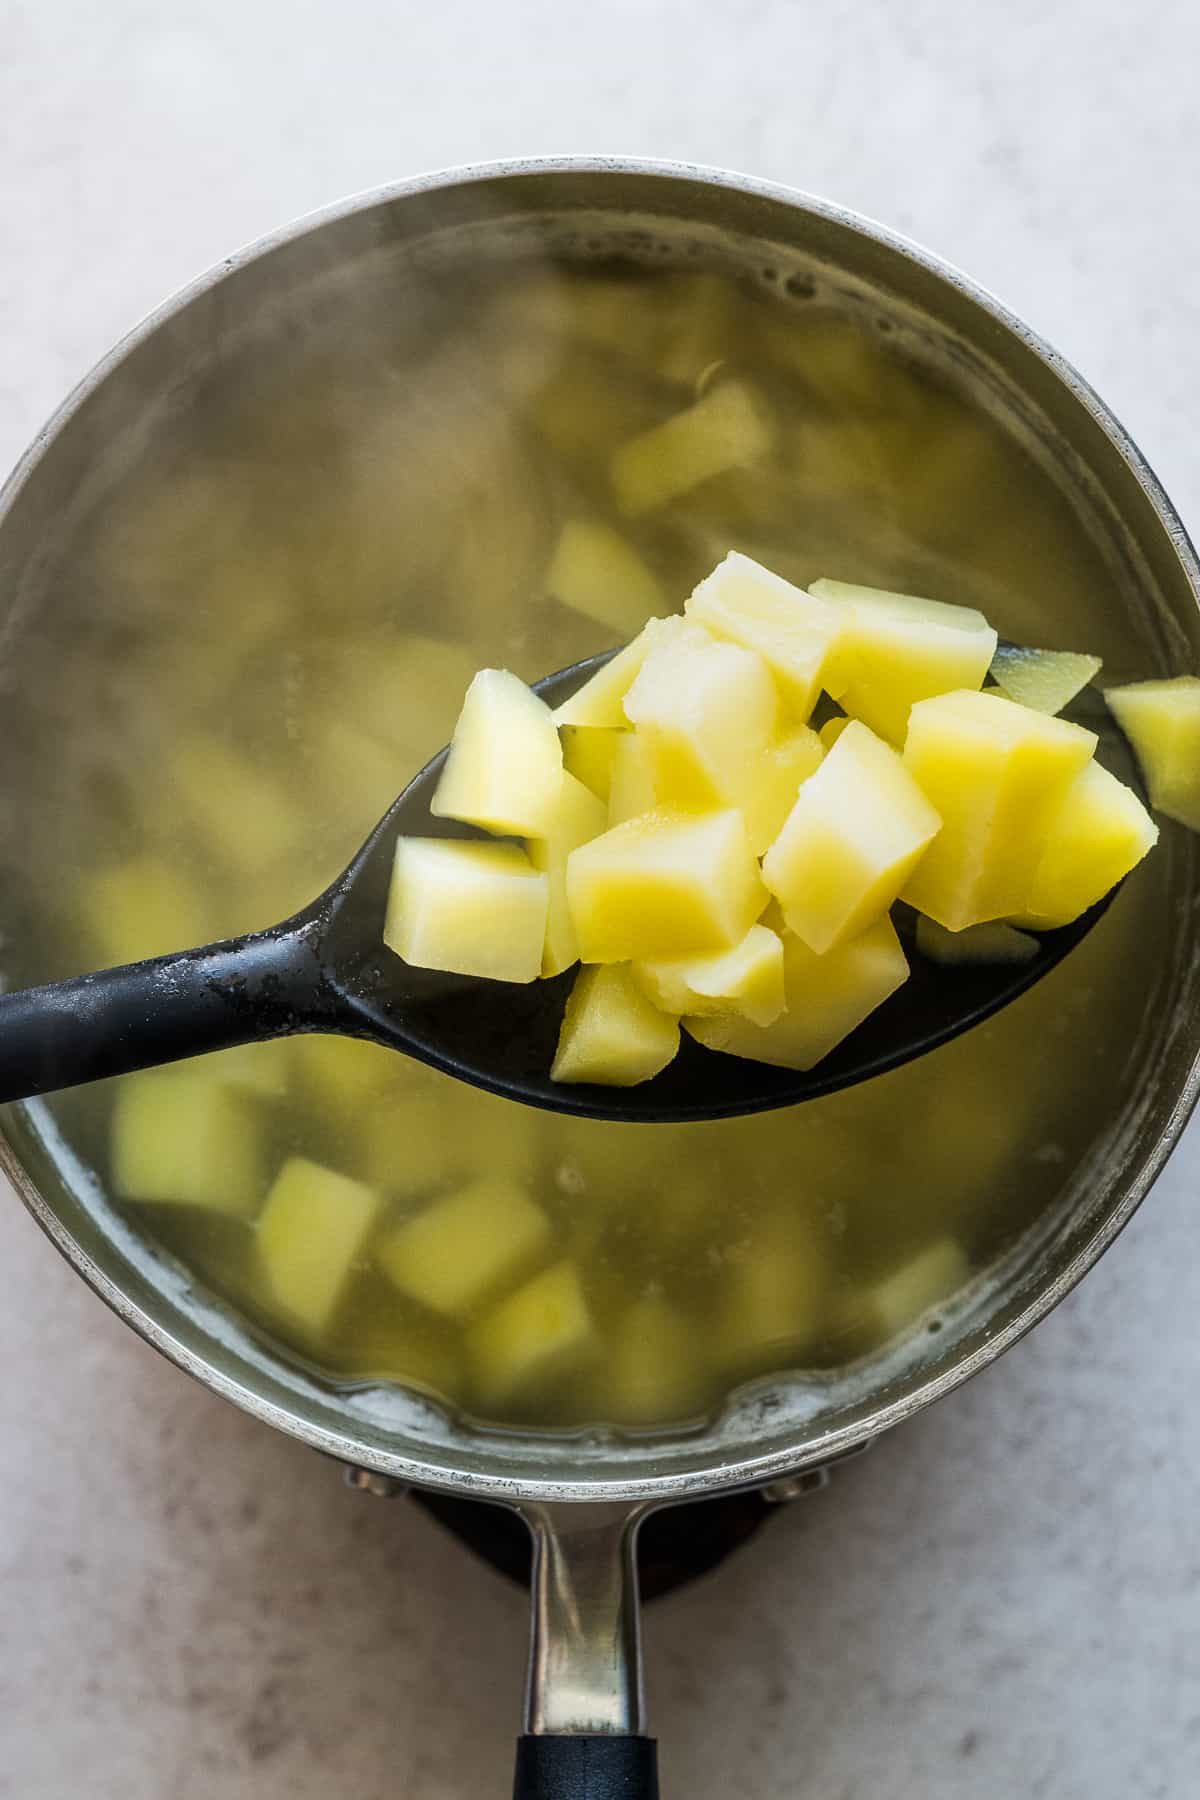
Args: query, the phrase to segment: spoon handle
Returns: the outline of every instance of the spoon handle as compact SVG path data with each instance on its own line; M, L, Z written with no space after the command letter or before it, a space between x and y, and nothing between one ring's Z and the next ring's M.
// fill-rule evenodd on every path
M0 1101L9 1101L298 1030L332 1028L339 1008L302 923L0 996Z

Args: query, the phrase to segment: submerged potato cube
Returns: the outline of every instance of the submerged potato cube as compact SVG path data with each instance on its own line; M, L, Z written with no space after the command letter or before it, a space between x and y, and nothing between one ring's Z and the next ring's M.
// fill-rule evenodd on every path
M908 978L908 964L890 920L885 917L860 936L819 956L791 933L783 935L786 1012L765 1028L727 1014L716 1017L685 1017L682 1024L692 1037L708 1048L749 1059L802 1070L812 1068L894 992Z
M774 427L761 398L741 381L727 380L714 385L690 407L624 443L615 453L611 469L612 488L620 510L631 517L655 510L724 471L753 463L770 452L774 442Z
M523 1186L509 1178L486 1175L437 1200L390 1231L379 1244L375 1256L382 1271L400 1291L436 1312L458 1318L468 1313L490 1295L519 1278L548 1244L552 1229L544 1212L531 1201Z
M1066 790L1047 827L1044 849L1035 865L1018 921L1044 930L1071 922L1105 895L1130 872L1157 842L1159 831L1136 794L1094 760L1086 765Z
M621 740L614 749L610 778L607 819L610 828L655 810L658 800L653 759L646 742L638 733L630 731L621 735Z
M942 828L903 889L903 899L953 932L977 922L1018 915L1024 907L1030 878L1067 788L1094 754L1095 734L990 693L958 692L922 701L913 707L903 758L904 765L942 817Z
M613 1324L607 1339L600 1402L603 1418L628 1426L647 1426L682 1420L700 1411L704 1405L711 1348L707 1328L689 1322L669 1301L656 1294L645 1296L625 1308Z
M285 1163L268 1194L256 1229L259 1255L270 1293L282 1316L309 1335L320 1336L326 1329L381 1210L382 1199L378 1192L334 1170L303 1157L293 1156Z
M751 784L775 730L778 702L770 673L762 657L734 643L716 641L702 626L687 624L667 645L651 651L625 697L625 712L650 757L658 799L667 807L695 809L736 803Z
M860 1310L867 1315L876 1341L886 1341L910 1327L934 1307L949 1300L965 1283L970 1272L968 1259L962 1245L948 1236L937 1240L914 1255L883 1279L870 1287L863 1296Z
M111 1166L113 1186L119 1195L130 1200L199 1207L236 1218L251 1219L261 1202L267 1179L266 1145L263 1121L253 1099L239 1085L218 1080L199 1063L194 1067L160 1070L128 1076L118 1086L111 1126Z
M1005 697L1052 716L1059 714L1098 673L1102 667L1101 658L1081 653L1043 650L1013 645L998 645L989 672Z
M756 1218L746 1240L727 1251L723 1263L723 1281L713 1320L712 1349L733 1376L742 1378L767 1368L779 1368L802 1359L819 1342L825 1322L832 1274L827 1239L807 1213L799 1210Z
M783 946L778 934L765 925L754 924L740 944L726 951L688 958L640 961L631 965L632 976L650 1000L663 1011L677 1016L732 1013L762 1025L769 1025L782 1013L785 1004Z
M642 631L598 669L575 693L557 707L553 715L557 726L627 729L628 723L624 708L625 698L650 651L668 643L684 629L685 622L680 616L649 619Z
M533 981L541 972L549 905L549 876L534 869L526 854L514 845L401 837L397 841L384 933L385 944L412 966L517 983Z
M994 921L969 926L960 931L950 931L924 915L918 915L915 936L917 950L929 960L943 966L970 965L1019 965L1032 961L1040 947L1037 939L1002 922Z
M88 874L80 884L77 904L81 924L97 967L113 966L201 945L211 939L213 930L210 910L198 889L172 862L153 853L145 853Z
M847 715L838 715L826 721L817 734L824 751L828 752L838 740L844 730L853 722Z
M541 972L546 977L557 975L578 960L579 952L566 895L566 864L569 853L604 832L608 826L608 807L587 788L564 770L558 803L547 835L527 840L526 849L532 868L545 872L548 879L548 906Z
M906 595L823 579L812 584L810 592L822 599L845 608L848 615L839 661L844 684L837 697L844 710L899 747L904 744L911 707L917 702L950 691L980 689L987 674L997 646L997 635L978 610Z
M723 949L740 941L764 909L768 898L739 812L729 810L692 816L657 812L627 821L570 854L567 870L568 902L584 962L609 963Z
M1105 690L1104 699L1136 751L1154 808L1192 829L1200 831L1200 677L1180 676L1168 679L1139 682Z
M837 670L838 653L848 616L846 612L802 590L739 552L730 552L711 574L697 586L685 605L685 613L715 635L758 653L769 668L789 709L798 720L806 722L823 685L836 695L842 685Z
M825 752L820 736L808 726L799 725L770 745L751 772L746 788L740 798L740 806L753 850L761 857L777 839L796 801L802 785L819 767Z
M679 1022L651 1003L625 966L615 964L581 969L567 1002L550 1078L563 1083L590 1082L621 1086L634 1085L653 1077L673 1059L679 1047Z
M587 787L602 801L607 802L610 791L613 762L619 739L630 735L627 731L611 728L579 726L563 726L560 731L564 769Z
M216 737L201 734L184 742L177 751L170 770L172 812L202 840L207 849L248 875L295 852L304 840L308 816L300 795L258 767L250 754L240 754Z
M585 1359L599 1344L575 1266L565 1260L542 1272L474 1323L467 1332L467 1348L475 1374L477 1393L486 1404L498 1404L524 1389Z
M313 1117L332 1120L341 1129L356 1127L365 1113L379 1105L387 1096L399 1092L411 1078L412 1063L394 1050L366 1040L322 1033L306 1033L293 1036L276 1045L284 1057L289 1087Z
M636 547L626 538L605 523L585 519L568 519L563 525L545 577L546 589L553 597L580 614L612 629L620 637L631 638L664 603L662 586Z
M897 753L866 726L855 721L840 736L819 767L803 784L791 813L763 861L763 879L782 905L788 927L815 952L823 953L857 935L889 909L942 823Z
M543 835L548 829L557 803L562 776L562 750L553 713L519 678L505 670L480 670L469 687L430 808L434 816L461 820L498 833L517 836Z

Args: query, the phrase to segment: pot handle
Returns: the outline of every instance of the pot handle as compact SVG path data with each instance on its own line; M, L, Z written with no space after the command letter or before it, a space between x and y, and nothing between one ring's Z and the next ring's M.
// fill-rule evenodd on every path
M531 1640L524 1735L518 1740L513 1800L658 1800L656 1743L644 1734L636 1537L649 1506L564 1503L517 1506L533 1537Z

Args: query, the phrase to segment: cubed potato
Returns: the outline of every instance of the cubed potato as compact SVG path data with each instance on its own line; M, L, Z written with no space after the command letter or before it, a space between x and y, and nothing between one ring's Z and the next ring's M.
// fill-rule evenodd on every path
M745 1240L727 1250L723 1259L723 1288L713 1313L710 1353L735 1379L799 1364L817 1349L825 1325L832 1274L827 1240L806 1212L799 1210L756 1218Z
M651 759L656 790L663 806L685 809L700 809L735 804L751 785L777 726L778 699L770 672L761 656L734 643L715 640L704 628L689 622L669 644L650 652L625 698L625 712Z
M266 864L278 863L303 845L309 818L302 797L259 767L249 753L240 753L214 736L201 735L181 743L169 768L170 803L174 826L193 832L208 851L240 871L251 875Z
M572 853L568 860L567 885L571 913L584 962L609 963L723 949L738 943L763 911L768 898L739 812L729 810L691 816L658 812L627 821Z
M108 967L195 947L211 940L214 930L211 908L194 883L168 858L148 851L111 866L90 871L81 879L76 910L95 966Z
M726 470L751 464L769 453L774 443L774 425L760 396L744 382L727 379L712 386L692 406L624 443L614 455L611 468L612 489L621 512L634 517L657 509Z
M643 961L630 964L634 979L654 1005L672 1016L733 1013L762 1026L769 1025L782 1013L785 1004L783 946L778 934L765 925L755 924L740 943L730 950L690 958Z
M580 726L565 726L560 729L564 769L591 790L598 798L607 803L610 791L613 762L619 740L631 734L617 729Z
M798 797L801 786L820 766L824 753L821 737L808 726L800 725L786 733L769 746L751 772L746 788L740 798L740 806L753 850L757 856L763 856L778 837Z
M550 1221L519 1184L502 1176L486 1175L438 1199L385 1234L375 1252L379 1268L400 1291L439 1314L464 1317L491 1296L517 1281L538 1259L551 1239Z
M943 966L970 965L1019 965L1032 961L1040 947L1037 939L1002 922L979 923L959 931L950 931L923 915L918 915L915 938L917 950L929 960Z
M541 972L546 977L556 976L578 960L578 946L567 901L566 886L566 861L570 853L608 829L608 808L596 795L564 770L558 803L547 836L527 840L526 851L534 869L546 872L548 880L548 909Z
M581 969L567 1002L550 1078L563 1083L589 1082L622 1086L633 1085L652 1078L674 1058L679 1046L678 1019L668 1016L651 1003L624 965L617 964Z
M987 674L997 646L997 636L980 611L916 597L824 579L812 584L810 593L847 609L848 617L838 663L845 686L837 697L844 710L899 747L904 744L911 707L918 701L951 691L980 689Z
M599 1343L575 1266L565 1260L540 1273L473 1324L467 1331L467 1347L479 1399L493 1406L585 1360L597 1351Z
M687 1016L682 1023L691 1036L710 1049L786 1067L808 1070L821 1060L908 978L909 967L890 919L884 917L862 935L820 956L789 932L783 936L786 1010L773 1024L763 1027L727 1014L717 1017Z
M614 1321L607 1336L598 1403L602 1418L615 1424L637 1427L681 1421L702 1411L708 1399L710 1347L708 1330L690 1322L675 1305L659 1295L648 1295L627 1306Z
M399 1306L385 1313L373 1304L339 1323L336 1339L336 1366L357 1381L381 1381L403 1386L452 1404L461 1400L463 1385L462 1351L453 1328L425 1313L407 1317Z
M356 733L366 733L389 757L396 792L450 740L467 690L479 666L464 644L419 634L344 639L341 635L312 645L313 678L324 688L324 711L315 728L318 739L323 741L326 721L339 721Z
M546 592L573 610L611 629L620 638L632 638L664 604L663 587L639 551L628 539L603 522L585 519L568 519L563 525L545 577Z
M319 724L313 772L329 812L353 825L358 841L378 822L421 768L444 747L446 737L426 739L414 757L402 759L395 750L344 718L328 718Z
M641 632L591 675L575 693L557 707L553 716L559 728L567 725L600 728L628 729L628 721L624 708L625 698L650 651L666 644L685 629L685 622L679 615L650 619Z
M1048 826L1043 850L1035 866L1018 922L1047 930L1071 922L1105 895L1138 864L1158 840L1158 829L1135 793L1094 760L1087 764L1066 790Z
M818 733L819 740L825 752L830 750L844 731L852 721L845 715L838 715L827 720L821 727Z
M623 734L615 748L611 767L607 819L610 828L654 811L658 803L654 763L647 743L640 734L630 731Z
M913 708L902 761L942 818L942 828L903 889L902 898L953 932L979 921L1016 916L1024 907L1031 873L1046 843L1048 831L1069 785L1091 758L1097 741L1094 734L990 693L960 692L920 701Z
M111 1124L111 1170L114 1189L124 1199L195 1207L241 1219L252 1218L262 1201L267 1179L267 1148L264 1121L254 1099L237 1085L218 1081L200 1065L160 1070L129 1076L118 1085Z
M461 820L500 834L519 836L544 835L549 829L562 785L562 750L553 713L520 679L505 670L487 669L477 673L468 690L451 743L449 755L429 807L434 816Z
M367 1240L382 1209L382 1197L374 1190L334 1170L303 1157L293 1156L286 1161L268 1194L257 1226L257 1244L267 1287L281 1316L305 1334L319 1338L326 1330L356 1266L361 1263Z
M703 272L695 274L682 274L666 280L661 278L661 325L654 362L656 372L671 383L703 389L710 373L736 352L739 317L738 293L735 283L726 275Z
M514 1103L409 1062L408 1067L418 1072L417 1081L362 1108L352 1140L362 1148L355 1166L372 1185L408 1196L420 1196L482 1175L496 1176L531 1187L538 1177L540 1134L537 1111Z
M534 869L525 853L513 845L399 837L384 931L385 944L412 966L519 983L530 982L540 976L549 908L549 876Z
M365 1040L321 1033L305 1033L288 1038L277 1046L286 1065L289 1087L304 1109L319 1120L328 1120L340 1129L355 1128L366 1113L400 1092L411 1080L412 1064L394 1050Z
M877 1342L887 1341L914 1325L937 1305L946 1303L963 1287L970 1273L969 1262L962 1244L948 1236L934 1241L864 1292L860 1310L866 1314Z
M1200 830L1200 676L1179 676L1168 679L1141 682L1104 690L1105 700L1138 756L1154 808L1194 830Z
M196 1058L186 1065L188 1072L229 1086L266 1101L283 1099L288 1091L290 1079L289 1057L286 1041L276 1039L242 1045Z
M940 828L940 818L894 750L857 720L842 734L816 771L804 782L782 831L763 859L763 880L782 905L788 927L815 952L823 953L858 935L889 909Z
M991 676L1005 697L1051 716L1058 715L1099 672L1102 666L1101 658L1081 653L1043 650L1013 645L998 645L990 669Z
M842 685L838 662L840 645L849 617L847 609L836 607L797 587L734 550L695 589L685 605L685 615L702 624L718 638L726 639L760 655L774 676L786 705L797 720L806 723L823 685L836 695Z

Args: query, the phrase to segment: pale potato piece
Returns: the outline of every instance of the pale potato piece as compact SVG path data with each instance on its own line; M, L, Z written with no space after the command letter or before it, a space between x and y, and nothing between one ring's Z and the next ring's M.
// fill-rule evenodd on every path
M210 905L193 882L168 858L148 851L111 866L98 868L81 878L76 905L94 963L99 967L109 967L203 945L214 935Z
M222 1082L199 1065L129 1075L118 1085L111 1125L111 1173L114 1190L125 1199L196 1207L240 1219L251 1219L261 1204L267 1181L267 1149L264 1122L253 1098L240 1085Z
M757 856L763 856L778 837L797 799L801 786L820 766L824 753L822 738L807 725L798 725L770 745L753 771L740 798L740 806L753 850Z
M364 1113L375 1109L385 1098L399 1093L412 1078L412 1062L392 1049L365 1040L324 1033L305 1033L289 1037L277 1046L285 1063L289 1085L304 1107L320 1117L331 1117L341 1129L355 1129Z
M412 966L517 983L530 982L540 976L549 908L549 876L534 869L525 853L514 845L401 837L397 841L384 933L385 944Z
M701 625L689 623L666 646L651 650L625 698L625 712L650 758L659 802L670 808L699 809L736 804L752 783L777 726L778 700L770 672L761 656L734 643L715 640Z
M355 1163L369 1183L395 1193L417 1196L480 1176L497 1176L532 1188L538 1176L540 1133L536 1110L522 1106L409 1062L418 1079L360 1109L353 1137L361 1152ZM407 1059L393 1057L403 1068Z
M844 710L899 747L904 744L911 707L917 702L950 691L980 689L997 647L997 634L978 610L821 578L809 590L820 599L845 607L849 615L838 660L844 686L836 696Z
M466 1339L477 1391L484 1404L496 1405L541 1380L565 1370L598 1351L599 1343L575 1266L565 1260L542 1272L469 1327Z
M608 829L608 807L587 788L564 770L558 803L547 835L527 840L526 849L531 865L548 876L548 908L541 971L544 977L556 976L578 960L579 951L567 901L566 884L566 861L571 852Z
M801 1070L813 1067L907 980L909 967L891 922L886 916L857 938L819 957L790 932L783 935L786 1010L772 1025L761 1027L728 1014L717 1017L684 1017L683 1027L700 1043L713 1050Z
M376 1260L383 1273L402 1292L436 1312L457 1318L468 1314L491 1295L517 1280L538 1258L551 1239L550 1221L521 1185L503 1176L484 1175L462 1188L443 1196L387 1233L376 1248Z
M710 1353L736 1377L744 1377L765 1368L793 1367L816 1349L824 1327L831 1273L827 1239L805 1211L797 1209L756 1219L748 1239L724 1252L723 1285L714 1313Z
M998 645L989 672L1005 697L1052 716L1059 714L1099 672L1102 666L1101 659L1088 654L1035 649L1022 646Z
M1194 830L1200 831L1200 677L1179 676L1167 679L1140 682L1104 690L1104 699L1136 751L1154 808Z
M836 696L842 685L838 668L839 651L849 618L847 610L832 605L790 583L741 553L732 550L709 576L696 587L685 605L685 615L704 625L714 635L758 653L766 663L788 708L799 721L806 723L823 685Z
M979 923L956 932L950 931L924 915L918 915L915 938L917 950L929 960L944 966L967 965L1022 965L1037 956L1040 947L1037 939L1002 922Z
M341 1321L336 1336L337 1362L351 1373L356 1381L377 1381L397 1384L454 1404L461 1398L463 1385L463 1358L460 1344L445 1325L427 1315L404 1317L392 1312L383 1315L369 1307L360 1314Z
M176 752L170 768L172 811L183 826L196 834L207 849L248 876L296 852L305 839L308 816L302 797L257 766L254 760L210 735L197 735L185 741Z
M690 958L641 961L629 965L634 979L657 1008L675 1016L732 1013L764 1026L770 1024L782 1013L785 1004L783 945L778 934L765 925L755 924L740 943L730 950Z
M613 762L619 740L630 735L627 731L612 728L579 726L562 726L560 730L564 769L587 787L605 803L609 799Z
M650 619L641 632L592 674L575 693L557 707L553 716L558 727L569 725L602 728L628 729L628 722L624 709L625 697L651 650L665 645L684 630L684 620L678 614L667 617Z
M677 385L695 387L701 392L720 371L724 359L736 352L737 293L735 283L726 275L703 272L675 276L663 284L662 331L653 363L658 374Z
M845 715L839 715L829 719L819 730L818 735L821 744L826 753L830 750L844 731L852 721Z
M965 1283L970 1273L968 1258L961 1244L949 1236L937 1240L913 1256L885 1278L871 1286L862 1297L862 1306L871 1322L874 1338L879 1342L895 1337L913 1325L934 1307L949 1300Z
M730 948L742 939L763 910L768 898L739 812L727 810L691 816L657 812L627 821L570 854L567 871L568 899L583 961L601 964Z
M274 1304L287 1321L308 1335L320 1336L328 1326L382 1207L382 1198L374 1189L304 1157L293 1156L285 1163L268 1194L256 1228L259 1257Z
M1135 793L1094 760L1086 765L1067 789L1046 830L1045 846L1035 866L1018 921L1044 930L1069 923L1093 905L1130 872L1158 841L1158 829Z
M654 764L646 743L638 733L631 731L622 734L614 749L610 773L607 819L610 828L653 811L658 803Z
M550 827L562 782L562 751L553 713L519 678L505 670L480 670L470 685L451 741L450 752L429 807L434 816L461 820L504 835L525 836L544 835Z
M1032 871L1046 844L1048 831L1070 784L1093 756L1096 735L991 693L959 692L924 700L914 705L902 762L943 819L942 828L905 885L901 897L951 931L990 919L1014 917L1023 911Z
M567 1002L551 1074L553 1080L565 1083L593 1082L607 1085L630 1086L652 1078L673 1059L679 1048L679 1023L651 1003L624 965L616 964L581 969Z
M774 426L760 396L744 382L727 379L712 386L692 406L623 444L615 453L611 467L612 488L620 511L632 517L655 510L726 470L752 463L768 454L774 444Z
M632 638L665 603L662 586L639 551L628 539L601 521L575 518L564 522L544 580L547 592L574 611L612 629L620 638Z
M704 1409L710 1351L707 1330L688 1321L678 1308L659 1295L648 1295L625 1307L606 1333L606 1352L600 1377L602 1417L617 1424L638 1427L682 1420Z
M854 937L887 912L940 828L941 820L894 750L857 720L842 733L817 770L804 783L777 840L763 857L763 879L782 907L789 928L813 950L821 954Z

